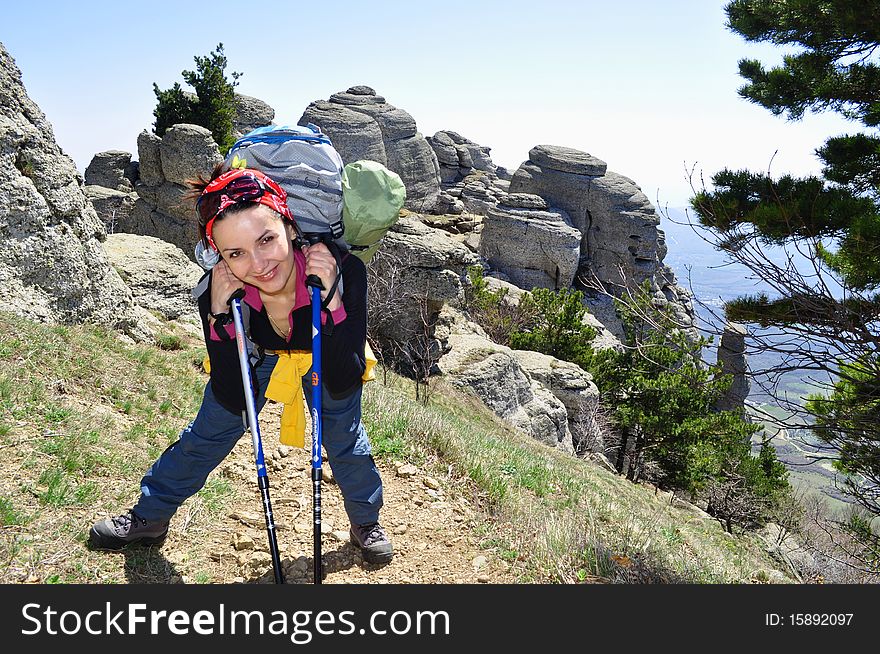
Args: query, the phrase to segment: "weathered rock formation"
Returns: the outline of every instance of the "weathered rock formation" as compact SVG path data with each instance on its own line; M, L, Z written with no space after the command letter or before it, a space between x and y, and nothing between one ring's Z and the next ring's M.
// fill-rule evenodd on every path
M448 350L438 361L437 366L439 372L447 376L452 384L474 393L495 413L519 429L551 447L558 447L565 451L574 452L565 406L551 391L528 375L518 361L517 352L489 340L473 323L447 318L446 323L449 327Z
M581 232L571 226L571 220L564 212L549 210L544 200L538 196L526 194L508 194L503 203L489 210L483 222L480 244L481 253L492 268L503 273L516 285L525 289L536 287L558 290L570 288L578 269L580 250Z
M211 171L223 158L209 130L196 125L178 124L168 129L162 138L145 129L138 137L138 161L131 162L131 153L112 151L96 154L86 173L86 192L109 233L118 232L154 236L179 247L191 257L197 238L193 201L186 198L186 180L209 176ZM237 94L233 136L237 138L256 128L271 124L275 114L271 106L256 98Z
M85 170L85 185L95 185L127 193L133 191L138 175L138 162L132 162L131 153L117 150L112 150L97 153Z
M618 295L649 280L657 303L668 306L685 329L694 324L694 315L689 294L678 286L673 271L662 263L667 251L663 231L658 229L659 219L653 206L635 183L627 177L608 171L606 163L591 155L571 148L540 144L529 151L529 158L514 174L510 184L510 192L536 194L545 199L550 207L565 211L574 227L582 233L578 274L579 283L590 285L596 281L613 294Z
M467 212L479 215L484 215L504 198L509 188L510 173L503 168L495 165L489 155L491 148L478 144L455 132L446 130L438 132L427 140L436 154L440 166L441 184L441 191L434 208L434 214L459 214Z
M207 179L215 165L224 160L209 130L196 125L178 124L168 129L162 138L145 130L138 137L138 144L140 177L135 187L139 198L126 222L121 222L117 231L158 237L175 245L192 256L193 249L198 238L193 201L186 199L187 188L186 181L200 176Z
M749 394L750 388L747 372L745 348L746 327L738 323L727 323L722 334L717 354L717 361L720 365L722 374L732 376L732 384L724 395L716 402L715 407L717 411L744 411L745 401Z
M74 163L56 144L52 128L42 111L28 96L21 79L21 73L4 46L0 43L0 236L4 254L0 262L0 284L4 291L4 309L41 322L73 323L91 321L120 329L139 339L150 337L148 331L138 326L141 313L134 305L131 293L107 260L101 244L106 235L104 228L83 192L82 182Z
M463 296L462 282L468 267L479 264L478 257L443 231L431 228L412 216L403 216L384 237L382 248L370 264L370 313L372 330L388 351L402 351L418 337L428 336L429 340L436 339L430 329L444 304L458 305ZM446 350L446 344L437 344L434 349Z
M436 154L440 169L441 183L446 184L453 184L460 181L470 174L475 170L485 171L494 173L497 169L489 156L490 148L478 144L453 131L439 131L432 137L428 137L428 142Z
M235 98L236 104L236 114L233 120L233 135L236 140L254 129L272 124L276 113L272 107L260 99L244 95L236 94Z
M428 141L417 131L416 123L410 114L389 104L371 88L366 86L355 86L342 93L333 94L328 101L315 101L307 107L300 120L300 124L313 123L329 136L345 163L363 159L370 159L383 164L400 176L407 190L406 207L415 211L430 211L434 206L440 191L439 163Z
M92 204L107 233L111 234L120 231L128 231L132 229L131 216L139 197L136 192L123 192L97 185L85 185L84 190L85 194Z
M599 409L599 390L593 382L592 376L577 365L538 352L514 350L513 353L518 363L531 379L534 385L540 385L562 403L566 411L567 426L571 435L571 447L578 452L605 452L604 440L597 421Z

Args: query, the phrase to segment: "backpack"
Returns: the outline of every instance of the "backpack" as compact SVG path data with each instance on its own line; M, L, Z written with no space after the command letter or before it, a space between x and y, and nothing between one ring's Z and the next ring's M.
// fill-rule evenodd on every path
M255 129L237 141L226 155L226 164L232 167L245 167L259 169L280 184L288 194L287 203L303 236L311 242L319 236L333 240L344 250L350 250L366 264L378 248L380 240L397 219L406 197L405 187L399 176L378 162L363 160L345 165L328 137L316 126L310 123L305 126L268 126Z
M344 228L342 217L343 197L342 179L343 161L330 140L316 125L309 124L305 126L265 126L252 131L237 141L227 153L225 163L232 168L252 168L262 171L283 187L288 194L287 203L303 235L329 235L334 240L342 238Z
M367 160L361 160L345 165L342 177L344 238L353 254L361 259L364 263L368 263L381 244L381 240L389 229L397 220L406 198L405 186L399 176L378 162Z

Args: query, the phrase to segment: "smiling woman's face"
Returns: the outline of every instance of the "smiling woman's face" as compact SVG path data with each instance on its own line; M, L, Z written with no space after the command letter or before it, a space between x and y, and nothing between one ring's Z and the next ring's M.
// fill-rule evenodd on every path
M213 230L213 240L233 274L241 281L256 287L265 294L275 294L284 290L294 271L293 247L291 242L292 230L275 211L261 203L223 217L215 223Z

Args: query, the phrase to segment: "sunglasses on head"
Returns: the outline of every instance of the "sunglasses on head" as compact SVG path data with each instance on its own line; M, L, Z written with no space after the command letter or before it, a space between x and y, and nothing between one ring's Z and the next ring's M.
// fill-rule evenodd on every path
M212 234L214 221L222 212L231 206L246 202L254 202L266 205L290 221L296 226L293 216L286 203L287 195L283 188L271 179L257 170L231 170L221 175L206 186L195 205L200 218L205 227L205 233L209 244L216 250Z
M275 195L279 194L267 184L252 174L243 173L214 190L208 191L209 185L199 198L197 204L197 209L200 217L206 225L214 219L220 213L231 205L246 202L256 202L267 192Z

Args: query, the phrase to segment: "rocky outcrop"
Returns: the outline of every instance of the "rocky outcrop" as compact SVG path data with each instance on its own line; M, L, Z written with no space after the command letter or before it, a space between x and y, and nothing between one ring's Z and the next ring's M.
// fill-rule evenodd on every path
M410 114L389 104L371 88L366 86L355 86L342 93L333 94L328 101L315 101L308 106L300 119L299 124L313 123L329 136L346 164L364 158L381 163L400 176L407 190L406 208L416 211L432 211L440 191L439 165L433 150L426 140L417 130L415 121Z
M745 348L746 327L738 323L726 323L719 345L717 355L717 362L721 368L721 374L731 376L732 380L731 385L722 397L718 399L714 408L719 411L744 411L745 403L750 391L750 386L747 374L747 368Z
M370 265L370 313L374 335L391 348L398 349L413 341L413 337L428 335L433 339L432 326L443 304L459 304L463 296L463 281L468 267L479 264L479 258L447 233L429 227L418 220L416 214L400 218L383 239L383 245Z
M495 165L489 155L491 148L476 143L454 131L444 130L427 139L439 162L441 181L441 190L433 213L442 214L460 214L465 212L484 215L502 200L509 188L510 174L504 169Z
M598 420L599 393L590 375L577 366L540 353L515 350L491 341L482 329L458 310L447 305L443 307L436 324L437 336L448 345L435 367L451 384L475 394L495 413L526 434L547 445L572 454L603 453L605 445Z
M132 192L138 176L138 162L132 162L131 153L117 150L111 150L96 154L86 169L84 177L86 185L94 185L127 193Z
M539 384L561 402L565 408L574 451L581 453L588 452L604 453L605 447L597 419L599 408L599 390L593 382L592 376L577 365L538 352L514 350L513 354L521 368L528 373L533 382Z
M483 335L458 328L452 330L448 337L449 349L437 362L438 370L448 378L453 385L468 390L478 396L493 412L527 434L551 447L558 447L565 451L574 452L565 407L552 393L539 383L534 381L521 367L513 350L493 342Z
M495 173L497 169L490 157L490 148L478 144L464 137L455 131L438 131L433 137L428 137L427 141L434 151L438 160L442 184L453 184L463 179L475 170Z
M207 179L215 165L224 160L209 130L196 125L178 124L168 129L162 138L144 130L138 137L139 164L140 176L135 188L139 198L128 217L128 222L122 223L117 231L157 237L175 245L187 253L192 253L198 238L197 226L193 201L184 197L188 190L186 181L200 176Z
M107 233L110 234L121 231L126 232L131 231L133 226L131 217L139 195L134 192L123 192L97 185L85 185L84 190L85 194L92 204Z
M74 162L58 148L50 123L41 110L28 96L21 79L21 73L4 46L0 43L0 237L4 253L0 261L0 284L4 292L4 309L34 320L61 323L96 322L120 329L140 340L150 337L148 331L138 325L141 314L134 305L131 293L107 260L101 244L106 235L102 224L84 193Z
M86 173L87 192L108 232L121 232L159 237L189 253L193 251L197 238L193 201L185 197L188 190L187 180L199 177L207 178L216 164L222 161L221 153L209 130L196 125L178 124L168 129L161 138L152 132L144 129L138 137L138 161L132 162L130 153L111 151L96 154ZM271 124L275 113L273 108L258 98L237 94L233 134L235 139L256 128Z
M233 135L236 140L254 129L272 124L276 113L273 108L262 100L250 96L235 94L236 112L233 122Z
M581 232L571 226L571 221L564 212L548 210L545 201L538 196L525 194L509 194L503 203L489 210L483 222L480 245L480 251L492 268L503 273L516 285L526 289L537 287L557 290L571 287L578 268L580 250Z
M581 251L585 260L584 271L595 274L603 283L633 287L652 277L657 267L659 241L657 231L659 219L649 201L631 180L615 173L608 173L606 163L584 152L559 146L538 145L530 150L528 159L514 174L510 188L511 193L532 193L545 198L549 205L567 211L574 227L582 233Z
M665 237L659 227L659 217L648 199L631 179L607 170L605 162L585 152L560 146L540 145L530 149L529 159L520 166L511 180L509 192L536 194L545 199L550 207L567 212L573 226L582 233L578 271L579 281L588 285L597 282L614 295L622 295L626 289L632 290L646 281L650 282L657 303L667 304L685 329L692 329L694 315L688 292L678 287L673 271L662 263L666 253Z

